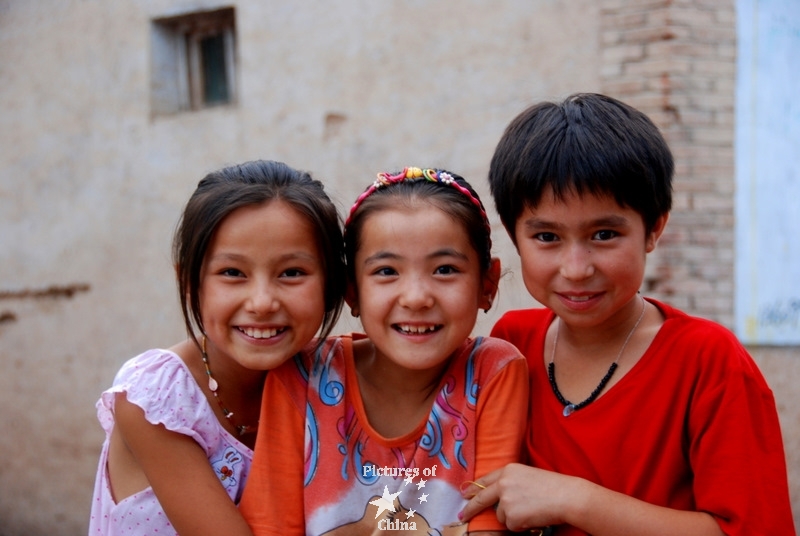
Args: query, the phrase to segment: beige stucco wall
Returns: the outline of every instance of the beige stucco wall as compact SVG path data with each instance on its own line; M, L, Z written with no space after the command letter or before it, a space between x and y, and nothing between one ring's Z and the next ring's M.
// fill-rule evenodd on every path
M559 98L576 91L600 91L609 84L603 71L601 5L626 3L594 0L396 1L338 0L334 2L238 0L229 4L183 0L0 0L0 369L0 453L0 535L85 534L92 486L102 434L95 417L94 402L124 360L149 347L170 345L184 335L169 260L169 240L183 202L204 173L227 164L254 158L273 158L310 171L328 184L342 212L378 171L412 165L449 167L470 179L489 201L484 179L494 146L507 122L526 105L538 100ZM149 105L149 19L220 5L237 7L239 90L237 105L164 117L151 117ZM752 350L775 391L785 433L795 504L800 504L800 420L796 384L800 378L799 350ZM480 318L477 331L485 334L502 310L528 305L512 248L492 213L498 254L508 268L496 309ZM347 316L339 327L344 330L354 327ZM640 1L642 10L660 3ZM733 271L726 258L722 270Z
M800 534L800 484L800 393L798 387L800 380L800 348L750 347L750 351L773 391L776 400L783 436L789 474L790 495L792 499L794 518L796 530ZM757 466L752 469L757 471Z

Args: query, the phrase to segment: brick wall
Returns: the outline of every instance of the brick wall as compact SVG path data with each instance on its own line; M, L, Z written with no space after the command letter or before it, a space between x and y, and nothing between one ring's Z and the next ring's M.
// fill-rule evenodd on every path
M673 151L676 163L673 209L668 227L657 249L649 258L643 292L672 304L692 314L713 319L729 327L733 327L734 283L734 118L736 51L735 5L730 0L604 0L601 10L600 33L601 83L602 91L633 105L649 115L662 130Z
M600 11L601 90L646 112L662 130L673 151L676 167L671 219L658 247L649 257L643 292L672 304L691 314L713 319L733 329L735 292L734 209L734 114L736 71L736 10L734 0L603 0ZM775 394L783 434L792 503L796 526L800 534L800 413L796 386L800 378L800 351L795 347L748 347Z

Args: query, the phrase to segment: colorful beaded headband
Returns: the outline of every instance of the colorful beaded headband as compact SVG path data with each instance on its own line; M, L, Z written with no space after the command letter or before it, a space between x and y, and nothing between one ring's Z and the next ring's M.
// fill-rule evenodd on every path
M344 226L348 226L353 215L365 199L377 190L383 187L398 183L423 179L432 182L451 186L466 196L479 210L483 218L489 237L491 228L484 208L480 200L468 189L457 183L455 177L447 171L432 169L423 169L415 167L407 167L395 175L391 175L385 172L379 173L373 184L359 196L351 208L347 219Z

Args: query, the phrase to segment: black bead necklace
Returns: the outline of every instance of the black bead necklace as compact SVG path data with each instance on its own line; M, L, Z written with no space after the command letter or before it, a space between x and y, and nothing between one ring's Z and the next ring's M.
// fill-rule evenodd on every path
M628 343L644 316L646 305L644 298L642 298L643 307L639 317L631 330L627 336L614 361L610 366L607 372L603 377L598 385L591 393L588 398L577 404L574 404L566 399L561 393L558 388L555 377L555 365L554 361L559 334L560 319L558 319L550 362L548 364L548 380L555 395L559 402L564 406L563 415L567 417L576 411L586 406L595 400L603 390L613 375L618 366L618 362Z

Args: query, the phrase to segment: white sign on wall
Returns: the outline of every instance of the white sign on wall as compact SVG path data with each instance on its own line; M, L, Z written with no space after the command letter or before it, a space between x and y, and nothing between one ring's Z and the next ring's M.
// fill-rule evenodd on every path
M745 343L772 345L800 345L800 0L737 0L738 47L735 156L736 160L736 328L738 337Z

